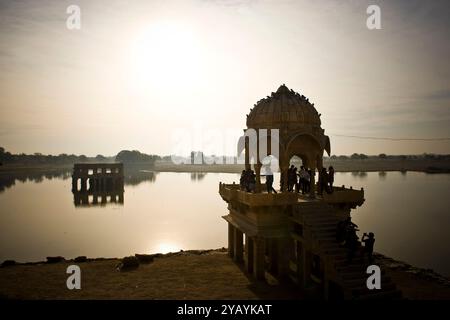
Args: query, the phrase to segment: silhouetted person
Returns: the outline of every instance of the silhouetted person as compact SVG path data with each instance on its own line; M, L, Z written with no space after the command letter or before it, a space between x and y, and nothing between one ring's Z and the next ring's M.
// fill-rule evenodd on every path
M354 229L347 234L346 247L349 249L347 259L349 263L353 261L352 260L358 248L359 243L358 242L358 237L355 229Z
M309 175L307 171L305 170L304 166L301 166L299 173L299 186L302 193L303 194L307 193L308 188L309 184Z
M333 166L329 166L328 171L328 181L331 194L333 192L333 188L334 178L335 172Z
M275 189L273 187L274 177L272 173L266 175L266 182L267 192L270 193L273 191L275 193L277 193Z
M322 195L324 190L328 193L330 193L330 191L328 185L328 174L326 168L322 168L322 169L319 174L319 182L318 180L319 186L319 195Z
M244 169L241 175L240 183L243 188L242 190L244 190L247 192L251 192L252 190L252 172L254 176L254 174L252 170L248 169L245 170Z
M243 170L240 177L240 187L242 191L243 189L243 191L247 189L246 186L246 170Z
M288 190L289 192L293 191L293 189L296 179L296 169L294 165L290 165L292 166L288 169L287 179L288 181Z
M359 244L358 239L359 239L356 232L359 231L356 224L355 224L351 221L351 217L349 217L344 221L345 233L345 246L349 249L347 259L349 263L351 262L358 248Z
M250 170L249 177L249 187L248 185L249 192L255 192L256 182L256 176L253 170Z
M367 254L370 263L372 263L373 257L372 255L373 253L375 239L374 237L374 233L371 232L367 235L365 232L361 240L364 244L364 247L362 251L362 255Z
M310 182L307 187L307 193L309 193L311 189L311 182L314 177L315 179L315 169L314 171L311 169L309 169L308 172L309 177L310 181L309 179Z
M298 186L297 173L297 169L298 168L294 167L292 173L291 172L292 176L292 191L294 191L298 192Z
M343 244L345 240L346 236L346 220L341 220L343 221L339 221L336 228L336 240L339 244Z

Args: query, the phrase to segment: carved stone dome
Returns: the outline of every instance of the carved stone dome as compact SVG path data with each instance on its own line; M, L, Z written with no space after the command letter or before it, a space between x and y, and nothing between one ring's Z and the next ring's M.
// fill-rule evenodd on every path
M280 128L286 126L300 127L298 126L319 127L321 126L320 116L312 103L310 103L308 98L288 88L283 84L274 92L269 96L258 101L247 116L247 128Z

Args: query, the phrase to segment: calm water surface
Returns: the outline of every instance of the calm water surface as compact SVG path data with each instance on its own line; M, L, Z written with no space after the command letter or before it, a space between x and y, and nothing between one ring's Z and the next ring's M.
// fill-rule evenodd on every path
M227 225L221 217L227 213L226 204L218 195L218 182L238 182L238 174L223 174L157 173L150 176L130 178L125 181L124 205L114 204L92 207L75 207L71 190L71 181L67 175L56 177L51 176L19 180L10 179L0 187L0 261L11 259L18 261L31 261L44 260L46 256L60 255L69 258L84 255L91 257L120 257L136 253L151 253L193 249L215 248L227 246ZM417 266L431 268L445 275L450 275L450 175L442 174L433 175L413 172L403 173L397 172L373 173L336 173L336 185L351 185L355 188L364 187L366 200L362 207L352 211L353 219L364 232L374 231L376 237L375 250Z

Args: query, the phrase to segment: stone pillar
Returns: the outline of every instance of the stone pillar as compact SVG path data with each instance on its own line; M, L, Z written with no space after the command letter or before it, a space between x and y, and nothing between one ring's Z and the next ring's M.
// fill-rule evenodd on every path
M237 262L242 262L243 260L243 234L238 228L234 227L234 260Z
M262 192L261 191L261 181L260 176L262 164L261 165L260 152L260 143L259 130L256 130L257 143L256 148L256 157L254 166L255 174L256 177L255 178L256 181L255 186L255 191L258 193Z
M315 168L311 168L312 173L310 179L310 192L309 197L313 199L316 198L316 194L315 173Z
M276 276L277 274L278 276L279 268L279 256L278 239L272 238L268 240L268 247L269 265L269 272Z
M278 250L277 263L278 263L277 268L279 278L282 279L288 276L289 272L289 268L290 254L291 250L293 250L292 246L293 246L292 240L291 240L284 238L279 238L281 239L277 239L277 252Z
M304 268L303 249L303 245L301 241L296 240L296 254L297 272L297 276L298 284L300 288L304 288L304 274L303 276Z
M245 169L248 170L250 169L249 150L249 139L246 135L244 138L245 146Z
M281 192L287 191L287 180L288 171L289 167L287 166L280 166L281 173L280 176L280 188Z
M310 283L310 279L312 262L312 254L309 252L303 247L302 254L302 261L303 259L302 268L302 282L304 287L305 287Z
M87 179L85 178L81 178L81 191L87 191Z
M256 192L259 193L261 192L261 183L260 174L262 165L259 163L258 163L254 165L256 178Z
M80 195L77 193L75 194L74 195L74 202L75 206L79 206L81 203L80 199Z
M77 190L78 188L77 183L78 179L79 178L72 177L72 191L75 192L79 190Z
M253 239L247 235L245 235L245 266L248 273L252 273L253 272L253 268L254 250Z
M89 200L88 195L87 193L83 193L81 196L81 204L84 205L89 205Z
M322 280L323 282L323 290L324 298L327 302L329 299L329 280L327 276L327 272L324 272L324 276Z
M259 280L265 279L265 239L261 237L255 237L253 242L254 246L253 265L254 277Z
M98 204L98 197L96 193L94 193L93 196L93 204Z
M235 235L234 230L234 226L230 223L228 223L228 253L231 258L234 258L234 240Z

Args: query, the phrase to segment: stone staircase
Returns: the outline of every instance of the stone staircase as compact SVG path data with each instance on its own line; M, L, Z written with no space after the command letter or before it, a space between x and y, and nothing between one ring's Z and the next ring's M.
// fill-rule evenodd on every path
M334 207L323 202L318 201L300 205L299 209L303 222L303 229L308 232L308 236L312 239L313 250L320 255L321 259L325 261L328 278L342 286L345 298L362 300L373 299L400 299L402 296L401 291L397 289L391 278L381 269L381 289L369 290L366 285L366 280L370 275L365 272L369 264L368 260L361 257L360 252L356 252L351 262L347 262L348 249L339 245L335 239L335 235L337 223L341 220L336 214ZM374 259L373 264L378 264Z

